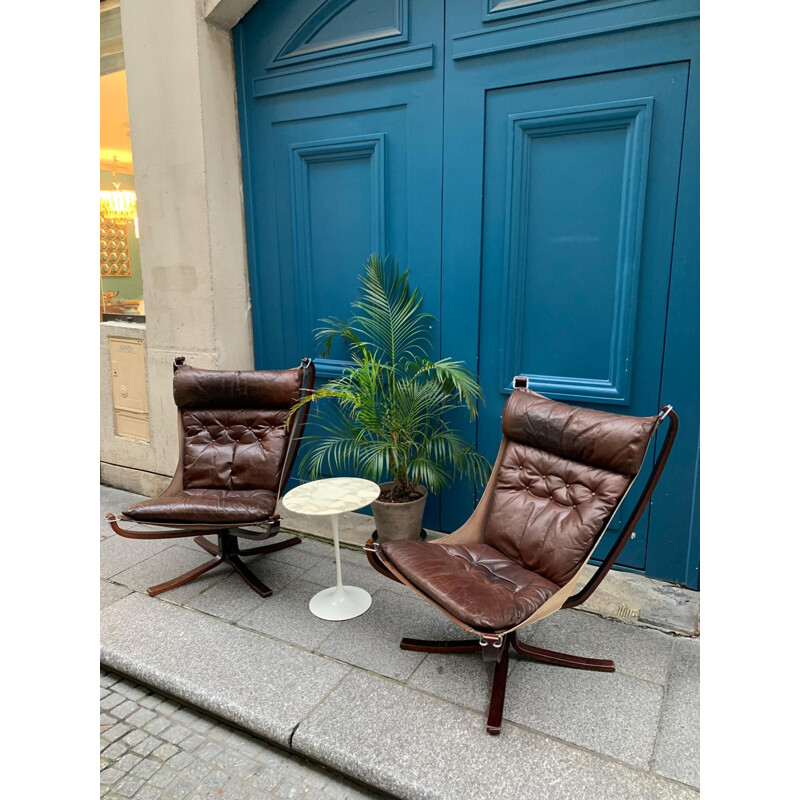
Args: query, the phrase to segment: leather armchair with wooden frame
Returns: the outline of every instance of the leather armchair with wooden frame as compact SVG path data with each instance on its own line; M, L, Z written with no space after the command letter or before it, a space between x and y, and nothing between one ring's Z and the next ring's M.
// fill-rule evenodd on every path
M526 379L517 378L502 417L503 439L485 491L473 514L460 529L441 539L427 542L393 541L378 544L369 539L365 546L370 565L387 577L405 584L473 637L463 641L427 641L403 638L400 649L436 653L482 653L485 660L496 662L486 732L497 735L501 728L510 647L522 658L573 668L614 672L614 661L569 655L534 647L519 641L517 631L561 609L580 605L594 592L624 548L649 503L673 445L680 421L670 405L651 417L633 417L577 407L551 400L528 389ZM613 547L581 591L574 591L581 572L641 470L650 444L663 420L669 419L669 428L638 501Z
M267 371L218 371L191 368L181 356L174 363L173 392L178 412L179 462L170 485L161 496L131 505L118 515L106 515L112 529L120 536L135 539L165 539L190 537L213 558L183 575L147 589L153 596L185 584L224 563L230 564L252 589L265 598L273 593L243 562L241 557L266 554L301 543L297 536L271 545L240 549L239 540L266 540L279 533L281 518L274 511L290 475L307 418L307 403L293 417L290 429L285 429L290 410L305 393L312 392L315 372L313 362L307 358L295 369ZM134 523L168 529L151 532L122 528L119 522ZM203 537L203 533L216 535L216 544Z

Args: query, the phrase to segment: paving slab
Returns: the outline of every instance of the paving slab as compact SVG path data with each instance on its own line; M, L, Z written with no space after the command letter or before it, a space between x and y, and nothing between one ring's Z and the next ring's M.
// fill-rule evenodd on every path
M379 676L354 670L298 727L291 742L294 750L377 788L407 800L459 800L492 797L605 800L696 800L698 794L692 789L628 767L506 722L501 736L487 736L484 715L426 695Z
M300 544L269 554L270 558L305 569L309 569L317 565L321 561L330 559L332 552L332 547L331 543L304 538ZM275 538L258 544L269 544L280 541L285 538L281 533ZM249 546L248 542L240 539L240 547L244 549Z
M229 576L203 592L192 597L184 603L189 606L229 621L237 621L252 610L261 606L272 598L263 598L247 585L238 573L232 572ZM277 594L288 584L297 579L304 572L301 568L282 562L273 560L271 554L245 559L247 565L253 573Z
M641 768L647 768L653 750L663 695L663 687L619 673L607 673L572 669L526 661L519 663L508 683L504 716L517 723Z
M700 702L699 693L700 681L699 640L678 640L675 644L652 767L655 772L682 782L699 787L700 777Z
M366 612L357 618L340 622L333 633L319 645L318 651L347 663L403 681L408 679L426 654L401 650L398 644L404 636L435 640L454 637L458 628L424 601L409 592L401 596L385 590L373 593L372 604Z
M139 540L127 539L115 534L103 539L100 543L100 577L105 578L112 578L133 566L173 546L173 540Z
M328 637L335 632L341 623L318 618L309 611L309 601L323 587L303 580L297 580L284 587L269 599L269 603L260 603L238 621L240 626L258 631L278 639L309 649L315 649Z
M134 592L101 611L101 659L104 664L150 686L185 700L283 746L288 746L293 729L339 682L350 670L347 666L237 627L192 610Z
M100 607L101 609L114 602L131 593L131 589L124 586L120 586L100 578Z
M616 670L637 678L665 685L670 656L675 637L659 631L624 624L618 621L600 618L575 610L561 610L541 621L521 629L519 633L522 641L543 648L593 658L611 659L615 662Z

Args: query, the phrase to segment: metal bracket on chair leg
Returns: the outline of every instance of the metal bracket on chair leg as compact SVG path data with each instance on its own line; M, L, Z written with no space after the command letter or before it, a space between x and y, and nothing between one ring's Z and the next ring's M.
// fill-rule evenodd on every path
M478 643L481 648L482 656L484 661L496 662L500 661L503 651L504 640L502 635L496 634L482 634Z
M375 542L370 537L362 548L366 554L369 564L378 572L384 576L396 582L401 582L398 578L393 575L383 563L380 558L379 552L380 544Z

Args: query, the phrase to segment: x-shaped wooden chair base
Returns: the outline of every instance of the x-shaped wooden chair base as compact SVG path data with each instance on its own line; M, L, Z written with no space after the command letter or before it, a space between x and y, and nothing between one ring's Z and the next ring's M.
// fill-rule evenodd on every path
M175 578L147 588L148 594L154 596L186 584L223 563L229 563L253 590L263 597L272 596L272 590L256 577L250 569L241 561L241 557L267 554L300 544L302 540L296 536L277 543L241 550L238 543L238 537L230 533L230 528L219 528L211 530L186 530L174 529L153 533L124 529L119 525L120 519L113 514L107 514L106 517L113 531L124 538L143 540L185 538L195 534L194 541L215 558ZM206 539L202 534L216 535L218 541L216 545ZM272 537L278 533L279 517L275 523L275 529L266 535Z
M518 654L524 658L549 664L579 669L607 672L615 672L614 661L581 657L548 650L528 645L519 641L515 631L493 643L482 644L475 640L443 641L431 641L403 638L399 647L404 650L432 653L467 653L482 652L485 661L496 661L486 729L489 734L500 734L504 706L510 647L513 645Z
M224 563L229 563L251 588L262 597L270 597L273 592L246 566L240 557L259 555L275 552L301 543L301 539L295 537L273 544L242 550L239 547L237 538L226 532L217 532L218 544L214 544L202 536L194 536L194 541L205 550L214 556L211 560L171 580L149 587L147 591L149 595L154 596L183 585Z

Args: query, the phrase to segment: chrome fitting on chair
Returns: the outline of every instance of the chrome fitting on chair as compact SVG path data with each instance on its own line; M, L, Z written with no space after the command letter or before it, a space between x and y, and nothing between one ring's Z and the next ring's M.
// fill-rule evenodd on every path
M669 414L673 409L673 405L666 405L662 407L662 408L657 418L657 422L660 424Z
M498 634L481 634L479 641L479 645L483 648L481 652L484 661L493 662L500 662L503 653L504 637Z
M377 548L381 547L379 542L372 542L373 547L369 547L365 544L362 548L365 552L374 553L378 552Z
M515 376L513 380L513 385L514 389L529 389L529 380L527 376Z

